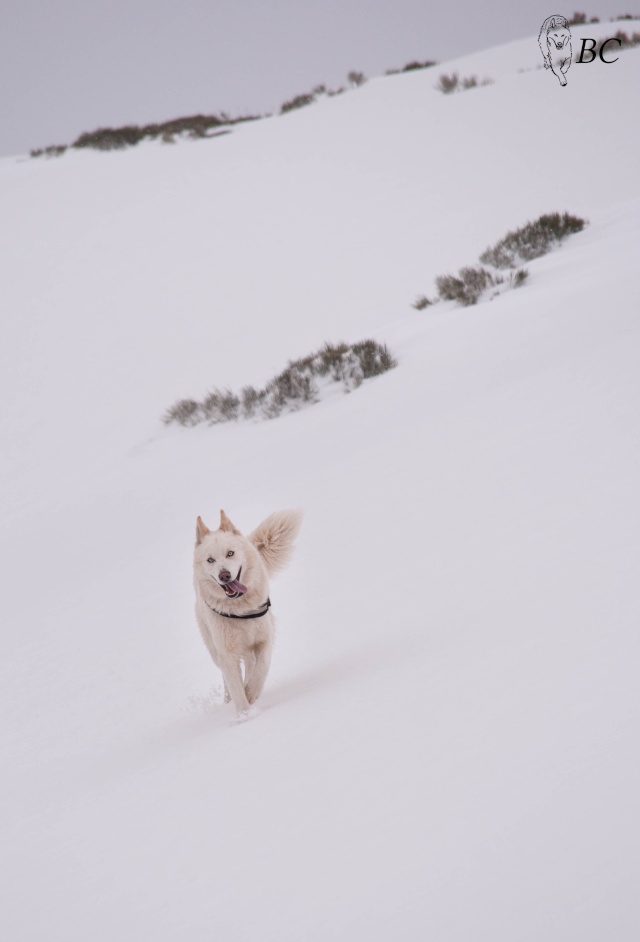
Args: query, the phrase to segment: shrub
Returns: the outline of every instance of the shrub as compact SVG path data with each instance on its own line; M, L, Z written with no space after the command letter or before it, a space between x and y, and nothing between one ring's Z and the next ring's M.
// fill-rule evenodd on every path
M242 413L245 418L251 418L259 408L263 399L264 393L257 391L253 386L246 386L242 388L240 396Z
M440 91L445 94L450 94L457 90L459 85L459 77L457 73L454 73L450 75L442 74L436 87Z
M362 85L366 82L366 78L363 72L357 71L350 71L347 76L347 79L350 84L355 87L358 87Z
M62 155L67 149L66 145L51 145L47 147L38 149L33 149L29 152L31 157L38 157L43 155L49 157L57 157Z
M335 90L327 89L326 85L317 85L311 93L301 94L282 104L280 111L281 114L300 108L305 107L316 101L317 96L321 95L334 96L342 93L346 90L341 87ZM365 83L366 79L363 73L353 71L348 74L348 80L352 87L356 87Z
M385 345L372 340L367 340L353 345L351 353L358 359L363 375L363 379L375 377L397 366L397 361ZM349 358L345 363L345 372L348 376L350 371Z
M495 284L494 279L490 272L483 268L463 267L459 273L459 277L451 275L438 276L435 281L441 298L445 300L453 300L458 302L463 306L475 305L482 293L489 287Z
M479 81L476 76L471 76L460 79L457 73L453 73L450 75L441 75L438 83L435 88L445 94L450 94L457 91L468 90L472 88L493 84L493 82L489 77Z
M108 127L81 134L70 146L78 149L89 148L107 151L133 146L145 139L160 139L166 143L173 143L176 135L185 134L194 139L210 136L220 128L242 122L256 120L256 116L232 118L222 111L220 114L206 115L199 114L158 123L154 123L141 126L130 125L114 128ZM62 154L67 147L61 146L32 150L31 156Z
M485 250L480 256L480 261L486 264L489 264L498 269L504 269L513 267L513 256L500 241L494 246Z
M427 60L423 62L417 61L413 61L408 63L403 67L402 72L405 72L423 69L432 67L436 65L436 61Z
M241 400L229 390L220 391L218 390L213 390L207 394L200 407L200 413L209 424L213 424L238 418L240 413Z
M437 65L437 61L428 60L423 62L417 61L412 61L408 63L401 69L390 69L385 72L386 75L395 75L406 72L428 68Z
M463 84L465 88L477 87L484 87L493 84L493 80L487 76L478 82L476 82L475 77L472 77L472 84L465 84L465 81L468 82L471 80L463 80Z
M262 401L262 414L269 418L276 417L286 408L291 411L297 410L304 404L316 401L317 387L311 375L293 362L277 376L267 384Z
M165 424L176 423L185 426L192 426L200 422L207 421L212 424L244 418L274 418L285 411L293 411L318 401L319 379L341 384L346 393L356 388L366 379L379 375L397 366L397 361L385 345L371 339L350 346L343 343L335 345L327 344L315 354L293 361L261 390L248 386L243 387L239 396L230 391L212 389L201 403L191 400L180 400L165 413L163 420Z
M542 215L536 222L529 222L519 229L508 232L506 236L493 246L485 250L480 256L480 261L500 269L515 268L519 261L530 261L545 254L569 235L581 231L584 227L587 221L566 213L556 213Z
M196 400L189 399L178 400L173 406L171 406L167 411L163 417L163 423L168 424L174 422L184 426L192 426L198 424L203 418L200 413L200 405Z
M315 96L311 93L299 95L281 105L280 114L284 114L293 110L309 105L315 101Z
M424 295L419 295L416 299L412 306L417 310L422 310L429 306L435 303Z
M141 126L129 125L116 128L102 128L80 135L73 144L73 148L93 148L101 150L110 150L133 146L144 139L161 139L166 142L172 142L176 135L186 134L193 139L204 138L216 129L244 121L255 120L255 117L232 118L222 111L220 114L207 115L199 114L158 123L153 123Z
M71 146L80 149L88 147L103 150L109 150L120 149L137 144L145 136L142 128L135 125L130 125L117 128L100 128L94 131L81 134Z
M587 23L587 17L585 13L579 12L574 12L572 16L568 21L568 25L579 25Z
M564 212L543 215L537 220L509 233L495 245L481 254L480 261L497 269L515 269L520 260L530 260L543 255L569 235L584 228L586 221ZM463 267L456 276L448 274L436 277L436 286L441 299L455 301L464 306L474 305L488 288L504 285L505 279L499 272L493 273L482 267ZM507 288L516 288L523 285L530 274L525 267L510 271L507 280ZM431 303L425 296L420 296L413 305L419 311ZM496 290L491 297L499 294L501 290Z
M509 280L509 286L513 288L519 287L525 282L528 277L529 273L527 269L522 268L510 273Z

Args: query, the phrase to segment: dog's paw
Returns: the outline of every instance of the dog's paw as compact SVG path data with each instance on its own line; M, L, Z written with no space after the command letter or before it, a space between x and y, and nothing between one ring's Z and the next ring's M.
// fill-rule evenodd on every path
M254 718L259 715L259 710L255 705L251 705L247 710L238 712L236 718L236 722L243 723L249 720Z

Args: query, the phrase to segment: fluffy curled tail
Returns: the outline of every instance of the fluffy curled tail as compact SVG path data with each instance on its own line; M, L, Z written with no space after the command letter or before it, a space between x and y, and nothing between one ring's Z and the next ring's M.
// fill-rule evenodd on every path
M267 517L248 537L260 554L270 574L275 574L285 567L292 555L294 547L294 542L301 525L303 514L302 510L282 510L274 513Z

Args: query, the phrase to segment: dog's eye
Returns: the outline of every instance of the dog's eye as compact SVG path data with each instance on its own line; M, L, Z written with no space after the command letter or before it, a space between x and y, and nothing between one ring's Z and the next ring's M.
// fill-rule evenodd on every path
M215 559L211 557L210 556L207 560L208 563L213 564L215 561Z
M229 550L226 555L227 558L233 557L234 556L234 552L235 551Z

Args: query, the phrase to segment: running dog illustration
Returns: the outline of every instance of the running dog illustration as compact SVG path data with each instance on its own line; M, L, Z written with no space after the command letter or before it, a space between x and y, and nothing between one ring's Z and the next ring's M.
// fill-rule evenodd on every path
M567 84L566 74L572 62L571 35L567 19L561 15L552 15L543 22L538 39L539 45L543 56L545 68L550 69L556 75L562 87Z

